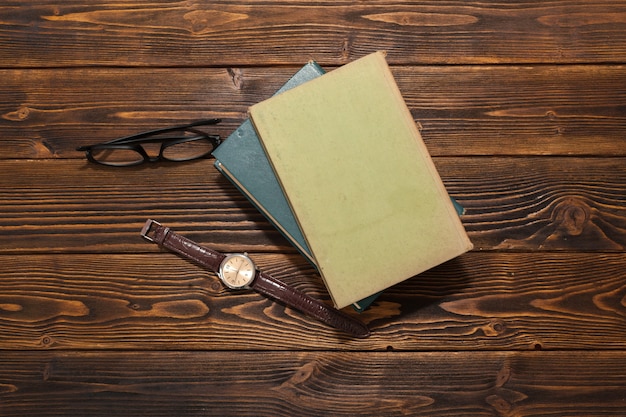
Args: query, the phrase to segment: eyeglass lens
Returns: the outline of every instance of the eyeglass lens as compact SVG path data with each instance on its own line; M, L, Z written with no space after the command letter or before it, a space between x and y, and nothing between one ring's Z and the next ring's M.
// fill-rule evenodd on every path
M208 139L202 139L198 140L193 140L167 145L162 150L162 157L167 160L174 161L184 161L203 157L214 151L214 143Z
M100 163L113 166L124 166L138 164L144 162L145 158L142 154L133 149L106 148L101 149L95 148L91 150L91 155L94 160Z

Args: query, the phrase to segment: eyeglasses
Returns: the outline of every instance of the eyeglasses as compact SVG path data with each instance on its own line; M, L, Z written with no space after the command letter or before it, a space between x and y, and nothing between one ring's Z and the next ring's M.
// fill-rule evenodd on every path
M148 131L116 139L108 142L87 146L78 147L77 151L85 151L87 159L92 162L104 165L119 167L139 165L145 162L156 162L162 160L179 162L192 160L206 157L222 142L219 135L210 135L197 128L206 125L214 125L222 121L219 119L207 119L183 125ZM161 143L158 156L151 157L142 145L150 143Z

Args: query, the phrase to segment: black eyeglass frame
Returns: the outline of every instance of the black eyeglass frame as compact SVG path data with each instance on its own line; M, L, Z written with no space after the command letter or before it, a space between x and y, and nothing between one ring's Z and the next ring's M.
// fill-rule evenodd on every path
M88 160L94 163L107 166L121 167L134 166L142 164L146 162L157 162L162 160L174 162L181 162L204 158L212 152L221 142L221 137L218 135L210 135L194 127L206 125L214 125L220 123L222 119L207 119L187 124L151 130L119 138L106 142L93 145L83 146L76 148L77 151L84 151ZM168 148L172 146L187 142L201 140L208 139L213 145L212 149L200 155L189 158L174 159L164 156L164 151ZM109 163L98 160L93 156L92 151L103 150L132 150L144 158L135 162L125 163ZM150 157L141 144L144 143L157 143L162 142L158 156ZM194 133L196 136L178 137L154 137L154 136L177 131Z

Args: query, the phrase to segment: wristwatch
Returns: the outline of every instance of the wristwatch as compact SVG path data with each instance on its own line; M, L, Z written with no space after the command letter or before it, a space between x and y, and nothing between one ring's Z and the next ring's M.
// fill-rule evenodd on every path
M231 289L252 289L264 295L283 303L331 326L359 338L369 337L370 332L367 326L360 321L337 309L317 300L294 288L289 286L265 273L258 270L253 262L246 253L223 254L199 245L187 238L179 235L154 220L148 219L141 232L142 237L193 261L198 264L216 273L225 286Z

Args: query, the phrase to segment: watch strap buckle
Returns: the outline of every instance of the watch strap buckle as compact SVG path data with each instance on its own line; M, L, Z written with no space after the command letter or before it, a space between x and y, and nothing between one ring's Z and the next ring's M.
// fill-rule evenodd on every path
M151 242L158 243L156 239L156 227L163 227L160 223L152 219L148 219L145 223L140 233L142 237Z

